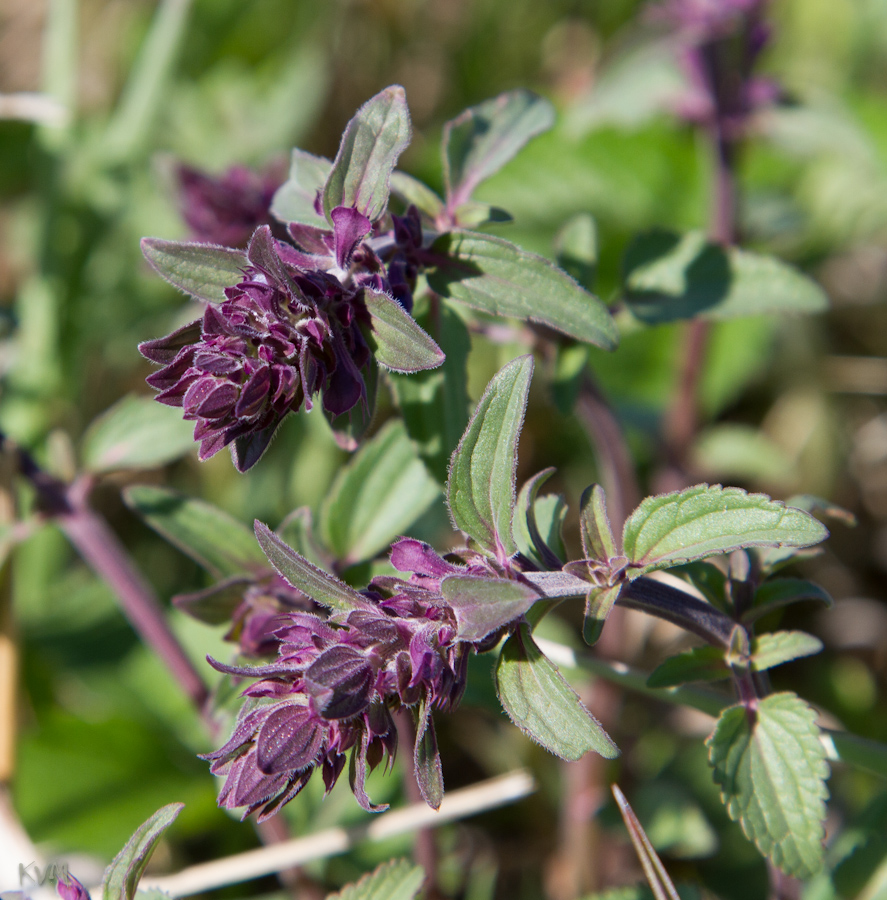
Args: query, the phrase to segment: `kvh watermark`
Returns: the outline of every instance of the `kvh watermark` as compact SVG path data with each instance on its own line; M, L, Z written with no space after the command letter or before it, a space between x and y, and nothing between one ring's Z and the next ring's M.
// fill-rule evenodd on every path
M69 879L68 865L64 863L47 863L42 871L35 861L28 864L19 864L19 886L25 888L34 886L55 885L59 882L68 883Z

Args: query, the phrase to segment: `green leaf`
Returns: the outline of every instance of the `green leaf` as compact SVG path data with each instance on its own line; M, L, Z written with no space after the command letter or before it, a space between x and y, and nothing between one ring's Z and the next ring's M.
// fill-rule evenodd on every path
M315 566L288 546L263 523L256 521L255 526L257 540L274 568L288 583L335 613L347 613L356 609L365 609L371 605L369 601L355 590L332 575Z
M732 612L732 601L728 601L727 592L728 579L725 573L714 564L701 561L697 561L668 569L670 574L674 575L694 586L708 602L723 612Z
M394 860L384 863L355 883L345 886L341 891L327 896L326 900L414 900L423 884L424 872L420 866L413 865L406 860Z
M544 656L534 642L527 626L521 625L505 644L497 663L495 675L498 695L504 709L514 723L525 733L555 755L567 760L576 760L592 749L606 758L618 756L618 749L597 721L587 710L552 662Z
M580 502L581 506L580 521L582 546L586 558L605 563L612 558L619 555L607 513L605 493L601 485L595 484L584 492Z
M814 710L792 692L772 694L759 702L754 712L741 705L731 706L721 714L714 732L708 739L709 760L730 818L740 823L746 836L785 873L793 877L806 878L816 873L822 867L826 787L828 768Z
M763 314L820 312L828 307L828 299L819 285L796 269L776 258L707 242L703 234L693 231L682 236L671 232L655 231L638 237L627 250L624 268L625 300L632 313L644 323L653 324L688 318L722 319Z
M434 341L403 308L398 302L385 293L367 288L363 293L364 301L371 319L371 331L368 336L375 360L380 365L394 372L409 373L436 368L444 362L445 355Z
M396 170L391 173L390 186L391 192L401 200L405 206L415 205L420 212L424 212L434 220L444 209L443 200L432 190L419 180L403 172Z
M593 291L595 284L597 272L598 251L597 230L594 218L589 213L579 213L568 220L555 237L556 263L569 274L576 282L589 291Z
M241 576L235 576L199 591L177 595L172 598L173 605L197 620L210 625L230 624L232 616L244 599L244 594L255 583L252 578Z
M393 539L405 533L413 523L439 496L440 490L418 458L401 421L392 420L367 442L338 474L322 507L319 524L324 541L338 560L346 566L370 559L389 546Z
M434 370L426 370L409 376L389 375L398 404L409 434L431 474L442 484L446 484L450 458L464 431L468 421L467 360L470 343L468 332L460 317L446 304L442 302L436 316L426 315L420 319L421 324L434 335L446 354L446 365Z
M286 223L293 222L328 229L327 219L316 211L315 202L318 194L323 188L329 176L332 164L328 159L315 156L299 149L293 149L288 180L278 189L273 198L270 211L279 220Z
M765 581L755 592L752 609L748 610L743 617L743 623L748 624L777 609L802 601L820 601L831 607L834 602L830 595L818 585L801 579L787 578L776 578Z
M726 662L723 648L706 645L697 647L667 659L652 672L646 682L649 688L663 688L677 686L688 682L721 680L730 676L731 671Z
M515 503L515 475L517 460L517 444L524 417L533 367L532 356L522 356L503 367L491 381L479 402L464 434L452 457L447 488L447 499L454 525L498 557L512 555L517 550L512 534L512 520Z
M818 638L800 631L780 631L761 635L754 639L752 647L751 662L756 671L763 671L778 666L795 659L819 653L823 648L823 644Z
M622 588L622 582L610 586L594 587L589 590L586 599L583 627L583 638L586 644L593 646L599 638L605 625L606 621L614 606Z
M481 640L499 628L513 621L527 612L541 596L532 586L502 578L491 578L469 575L452 575L444 578L441 583L441 594L455 612L458 625L457 638L472 643Z
M549 468L537 474L524 484L518 496L512 525L515 542L519 551L543 569L560 569L564 563L557 553L543 537L538 526L536 511L538 490L555 473L555 468ZM557 527L553 521L549 521L547 531ZM551 514L556 516L555 510L550 510ZM557 534L557 542L561 543Z
M611 350L618 342L618 331L605 305L545 258L525 251L500 238L474 232L450 232L439 237L430 247L430 257L434 267L427 275L432 290L483 311L541 323L577 339Z
M243 278L243 270L248 264L245 251L205 244L168 241L156 238L142 238L141 245L143 254L150 265L167 281L186 293L200 300L219 304L226 299L224 289L240 282Z
M513 217L506 211L493 205L476 201L469 201L458 206L452 213L454 227L467 229L471 229L490 224L506 224L513 221Z
M548 494L536 499L533 506L537 529L541 541L552 550L558 561L568 558L563 541L563 527L568 510L567 504L562 496L557 494Z
M623 551L630 561L629 576L633 578L645 572L746 547L761 546L806 547L820 542L829 535L825 527L810 515L761 494L749 494L741 489L701 484L682 491L645 498L624 524Z
M410 121L404 89L399 86L392 86L382 91L365 103L347 125L323 192L323 207L327 220L332 222L331 211L338 206L353 207L372 221L377 220L387 209L391 174L401 153L409 145L411 133Z
M416 739L414 749L414 767L416 779L425 802L433 809L439 809L444 793L444 787L440 755L430 707L427 700L423 698L414 710L416 725Z
M468 200L479 183L499 170L533 137L551 128L554 123L554 109L548 101L528 91L518 90L502 94L466 110L445 125L442 143L444 174L449 209L453 209Z
M217 577L221 578L267 571L267 563L250 530L223 511L203 501L186 497L166 488L144 485L136 485L124 490L124 499L146 522L153 529Z
M571 415L573 411L585 373L589 350L587 344L566 342L557 347L557 353L551 388L554 402L559 412L565 416Z
M139 827L121 851L114 859L105 871L102 884L102 900L133 900L139 881L160 837L176 818L184 807L183 803L173 803L163 807Z
M153 468L167 464L188 452L194 445L193 424L182 419L181 411L158 403L151 398L127 395L94 420L84 434L81 453L84 468L91 473L101 473L123 469Z

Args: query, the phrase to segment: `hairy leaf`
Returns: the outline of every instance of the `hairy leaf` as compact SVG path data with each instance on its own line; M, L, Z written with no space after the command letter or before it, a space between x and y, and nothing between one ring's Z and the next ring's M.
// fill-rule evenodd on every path
M316 156L295 148L292 152L289 178L275 193L270 210L273 215L282 222L288 223L292 222L326 229L328 225L324 216L317 212L315 204L319 193L323 188L329 176L332 164L328 159Z
M436 316L426 315L420 319L421 325L434 335L446 354L446 364L434 370L426 370L407 376L391 375L388 380L392 386L410 437L415 443L420 456L433 476L442 484L446 484L450 459L468 423L467 360L470 343L468 332L462 320L447 304L442 303Z
M325 215L331 223L331 211L338 206L353 207L373 222L386 211L389 195L390 177L398 158L410 142L411 128L404 88L392 85L365 103L347 125L323 192L323 206Z
M114 859L105 871L102 883L102 900L131 900L135 897L138 884L160 837L173 822L184 807L184 803L170 803L159 810L138 828L121 851Z
M441 761L430 705L423 699L416 710L416 739L414 749L414 770L421 794L426 803L434 809L438 809L443 799L444 789Z
M275 570L291 585L335 613L345 613L370 606L370 602L358 592L332 575L315 566L288 546L263 523L256 521L255 526L258 541Z
M511 622L528 611L541 596L533 587L516 581L468 575L450 575L441 581L441 594L455 612L458 625L457 639L469 642L479 641L497 629Z
M496 667L496 682L498 695L503 707L511 719L522 731L554 754L566 760L576 760L592 749L607 759L618 755L618 749L597 721L587 710L552 662L543 655L533 640L528 627L522 624L504 645Z
M224 288L235 285L242 280L244 267L248 265L245 251L206 244L169 241L156 238L142 238L141 249L147 261L163 278L176 287L198 299L217 304L225 300Z
M618 583L611 586L606 586L591 588L587 594L583 624L583 639L589 646L593 646L600 637L607 619L613 608L620 593L622 584Z
M817 638L809 634L799 631L779 631L772 633L760 635L753 641L751 656L751 663L756 670L761 671L775 667L795 659L819 653L823 648L822 642Z
M611 350L619 341L616 326L605 305L545 258L525 251L500 238L474 232L450 232L439 237L430 247L430 257L434 267L427 275L432 290L483 311L541 323L577 339Z
M665 688L695 681L711 681L730 677L730 669L726 662L724 648L706 645L679 654L666 660L651 673L646 683L649 688Z
M548 101L528 91L519 90L505 93L466 110L444 126L442 149L445 182L447 191L448 207L452 209L466 201L480 182L494 174L506 163L533 137L551 128L554 123L554 109Z
M363 296L371 321L371 331L368 336L376 362L386 368L398 373L409 373L436 368L442 364L445 358L444 354L435 342L397 302L384 292L365 289Z
M326 900L414 900L423 884L424 876L423 869L410 863L406 860L392 860L378 866L374 871L353 884L348 885L338 892L327 896Z
M146 485L136 485L124 490L124 499L145 521L148 525L214 575L221 578L267 571L267 562L249 529L223 511L203 501L186 497L166 488Z
M806 547L820 542L829 535L825 527L810 515L771 499L763 494L749 494L741 489L701 484L679 492L648 497L636 508L625 523L623 537L623 551L630 561L630 578L649 571L745 547L764 546Z
M783 692L765 697L753 712L740 705L731 706L721 714L714 732L708 739L709 760L730 818L740 823L746 836L786 874L800 879L815 874L822 866L826 788L828 768L813 709L793 693Z
M610 559L618 555L618 551L607 514L605 493L601 485L595 484L585 491L581 499L581 509L580 520L582 545L586 558L606 563Z
M555 471L553 467L536 474L524 484L518 496L513 523L513 533L518 550L543 569L560 569L563 564L556 551L543 537L538 526L537 517L537 495L540 488ZM548 522L549 526L554 526L554 522Z
M823 311L828 305L827 297L819 285L796 269L776 258L707 242L702 233L692 232L682 236L668 232L657 231L638 237L627 251L625 263L626 302L634 315L649 325L689 318L725 319L733 317L780 313L809 313Z
M93 421L84 435L81 452L84 468L93 474L124 469L152 468L164 465L187 453L194 445L193 424L182 419L180 411L156 402L152 398L129 395L120 400Z
M455 526L496 555L511 556L516 550L512 530L512 520L515 503L515 476L518 438L522 426L533 368L532 356L522 356L502 368L488 385L452 458L447 488L447 500Z
M365 560L371 559L388 546L394 538L404 533L440 494L440 490L418 458L401 422L394 420L387 424L364 445L338 474L323 505L320 520L320 531L333 554L347 566Z

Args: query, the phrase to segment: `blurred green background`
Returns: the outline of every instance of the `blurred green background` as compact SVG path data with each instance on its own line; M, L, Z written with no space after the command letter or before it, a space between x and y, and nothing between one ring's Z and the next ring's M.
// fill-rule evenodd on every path
M591 212L599 225L599 295L618 300L622 253L632 234L649 227L704 228L708 213L709 158L701 137L672 114L679 74L664 56L646 4L624 0L328 0L167 0L5 0L0 8L0 92L40 92L51 101L45 122L0 119L0 428L55 475L69 480L80 470L89 423L126 394L150 395L137 345L195 316L187 300L149 271L138 250L140 236L184 237L170 170L176 158L217 173L236 162L260 167L298 147L332 157L343 126L361 103L389 83L405 85L416 134L400 166L440 189L439 135L444 122L467 106L514 87L531 87L556 103L559 123L481 189L480 197L507 209L516 219L503 236L550 256L555 233L574 212ZM859 527L834 526L831 542L804 570L834 595L834 610L792 609L778 624L812 631L825 641L826 653L782 669L775 678L865 737L887 741L887 49L887 4L882 0L773 0L773 39L761 67L785 87L784 102L758 118L740 166L742 241L805 268L827 289L833 308L815 319L741 319L714 327L701 388L705 420L692 452L693 475L787 497L799 491L821 495L857 514ZM9 552L16 518L33 524L4 564L3 590L20 656L15 720L0 725L15 732L14 804L27 831L51 855L76 852L106 863L136 826L163 803L188 804L158 859L169 870L252 846L257 836L216 808L214 781L196 755L212 746L177 687L124 621L109 590L80 562L56 527L28 520L34 499L5 473L2 504ZM594 771L555 762L513 729L498 709L485 659L478 658L463 712L439 720L447 784L455 787L524 763L534 769L543 788L529 802L440 832L444 889L452 896L571 899L584 891L634 882L640 876L614 815L604 814L585 845L567 839L563 800L578 777L595 806L602 781L619 780L673 871L724 898L764 896L765 866L722 812L700 742L712 723L627 695L611 698L612 732L625 755ZM262 464L239 476L224 453L201 465L193 451L159 469L100 474L91 495L163 598L208 584L205 573L136 520L121 501L120 488L137 481L167 485L220 506L246 524L257 517L276 526L297 505L318 509L345 459L318 415L290 417ZM626 428L645 484L656 463L660 420L675 386L683 346L681 326L627 327L617 352L589 351L589 365ZM837 768L832 777L830 871L805 890L808 898L867 897L887 866L887 791L873 775ZM536 381L520 450L520 477L557 465L555 484L575 510L582 489L597 478L588 437L575 418L548 401L549 370ZM364 817L345 789L322 803L314 783L286 812L294 834ZM625 661L649 668L677 647L675 633L636 617L626 623ZM473 335L468 389L475 400L496 368L524 349L516 332L503 343ZM400 840L307 868L315 883L332 888L410 844ZM174 627L202 669L204 654L227 655L219 633L170 612ZM435 504L411 530L444 546L454 540L441 504ZM373 781L374 799L400 800L398 774ZM226 892L233 897L275 889L268 880ZM601 863L591 875L575 875L582 854ZM384 391L378 424L396 413Z

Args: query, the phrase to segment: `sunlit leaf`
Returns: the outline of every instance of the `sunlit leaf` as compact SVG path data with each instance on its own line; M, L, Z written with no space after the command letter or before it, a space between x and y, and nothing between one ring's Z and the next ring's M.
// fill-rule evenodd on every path
M518 90L502 94L466 110L445 125L442 146L444 173L448 203L451 209L465 202L480 182L494 174L504 165L533 137L551 128L554 123L554 109L548 101L526 90Z
M597 721L588 711L551 661L544 656L534 642L527 626L522 624L504 645L496 667L496 682L499 699L510 718L522 731L555 755L568 760L577 760L591 749L608 759L618 755L618 749Z
M828 769L814 710L793 693L783 692L764 697L752 711L740 704L730 707L721 714L714 732L708 739L709 759L730 818L740 823L746 836L786 874L800 878L815 874L822 867L826 789Z
M329 175L332 165L328 159L316 156L295 148L292 153L289 179L275 192L270 211L279 220L286 223L293 222L326 229L328 224L324 216L317 212L315 204L319 193L323 188Z
M775 667L795 659L819 653L823 648L822 642L817 638L809 634L799 631L779 631L773 633L763 634L755 638L751 650L751 663L756 670L761 671Z
M630 561L630 576L634 577L648 571L745 547L764 546L806 547L820 542L829 535L825 527L810 515L771 499L763 494L750 494L738 488L727 488L702 484L678 492L648 497L638 506L625 523L623 537L623 551Z
M524 356L513 361L501 369L488 385L452 458L447 488L447 499L454 524L481 545L497 555L509 556L516 551L512 531L512 520L515 503L515 476L518 440L523 421L533 368L532 356Z
M226 298L224 288L238 284L243 278L243 270L248 264L244 251L206 244L169 241L156 238L143 238L141 242L142 251L149 264L169 283L198 299L215 303L223 302Z
M387 424L364 445L338 474L323 505L320 520L320 531L333 554L346 565L373 558L397 537L403 534L440 494L440 490L418 458L401 422L394 420Z
M424 878L423 869L404 860L393 860L384 863L355 883L348 885L338 892L327 896L326 900L414 900L422 885Z
M603 303L545 258L522 250L509 242L490 235L473 232L450 232L439 237L430 248L431 269L426 276L433 290L485 312L541 323L577 339L612 350L619 339L615 323Z
M347 125L323 192L323 206L325 215L331 223L331 211L338 206L353 207L373 222L387 209L391 174L401 153L409 144L411 133L410 119L404 89L399 86L392 86L382 91L365 103Z
M398 302L383 292L365 289L363 296L371 322L371 330L368 336L376 363L392 371L402 373L409 373L436 368L442 364L445 357L443 352L434 341L403 308Z
M532 587L516 581L469 575L450 575L441 581L441 594L455 612L458 625L457 634L458 639L470 642L480 641L492 632L522 615L539 599L539 593Z

